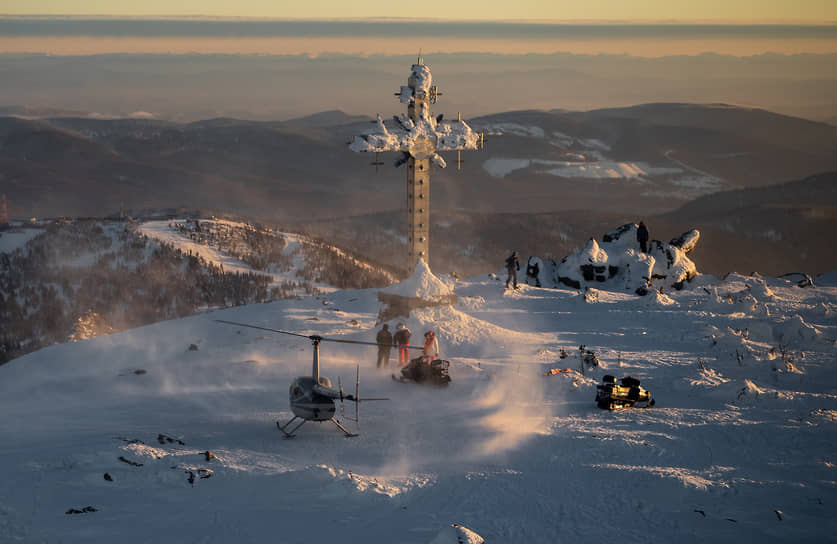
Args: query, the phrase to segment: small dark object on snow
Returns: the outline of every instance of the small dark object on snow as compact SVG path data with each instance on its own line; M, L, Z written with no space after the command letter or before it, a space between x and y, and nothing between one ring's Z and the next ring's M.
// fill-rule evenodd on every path
M72 508L65 512L65 514L76 514L89 513L98 511L97 509L91 506L87 506L80 509L78 509Z
M215 458L215 456L211 451L207 451L202 453L205 457L206 461L210 461L211 459Z
M180 445L185 445L185 443L179 439L175 439L161 433L159 433L157 439L160 444L165 444L166 442L171 443L176 443Z
M401 371L402 376L400 378L393 375L393 379L398 381L441 386L446 386L450 383L451 379L448 373L450 362L445 360L433 360L428 362L425 357L418 357L410 361Z
M143 375L147 373L147 371L143 369L138 369L134 371L135 376L136 375Z
M616 378L611 375L605 375L602 380L603 384L597 386L597 391L596 400L598 407L603 409L614 410L631 407L638 403L643 404L642 408L653 406L655 402L650 393L639 385L640 381L629 376L621 379L621 385L617 384Z
M112 476L108 473L105 473L104 475L104 479L107 481L113 481L113 480Z
M188 350L189 351L198 351L199 349L197 345L195 344L190 344Z
M599 361L595 353L589 350L586 350L583 357L583 361L587 368L592 369L599 366Z
M191 485L193 485L195 480L195 476L194 472L190 471L186 470L188 471L185 471L189 476L187 480Z
M697 509L696 509L693 511L699 513L704 517L706 517L705 511Z
M201 479L205 479L209 478L213 476L213 471L208 469L201 468L199 469L198 470L198 474Z
M125 458L124 456L120 456L118 459L123 462L132 466L138 467L142 467L143 465L142 463L138 463Z
M780 278L785 279L796 284L799 288L811 287L814 285L813 280L808 274L800 273L791 273L780 276Z

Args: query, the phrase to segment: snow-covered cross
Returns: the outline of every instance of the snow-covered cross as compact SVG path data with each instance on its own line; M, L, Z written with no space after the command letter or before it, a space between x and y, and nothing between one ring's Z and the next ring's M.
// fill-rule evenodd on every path
M406 163L408 167L407 187L408 241L407 270L413 270L419 258L429 263L429 232L430 162L444 169L446 163L438 151L457 151L458 165L460 165L460 151L481 149L483 145L483 134L475 132L458 116L456 120L444 121L442 115L435 117L431 114L430 104L434 104L440 94L433 83L429 67L420 58L413 66L407 83L396 95L407 108L407 114L394 116L394 122L387 126L379 113L374 128L359 136L355 136L348 145L353 152L371 152L400 151L403 155L396 161L395 166Z

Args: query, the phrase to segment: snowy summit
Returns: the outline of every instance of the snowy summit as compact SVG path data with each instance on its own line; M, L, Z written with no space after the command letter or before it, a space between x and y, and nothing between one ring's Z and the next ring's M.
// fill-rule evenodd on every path
M568 287L506 289L492 276L457 280L455 304L415 309L409 317L379 320L378 289L351 289L224 309L42 349L0 366L0 543L278 542L300 544L314 540L352 542L444 543L659 542L828 542L837 531L837 456L837 365L837 276L818 277L804 287L789 279L730 275L722 280L700 275L681 290L666 291L671 303L659 305L620 289L603 290L590 302ZM377 347L324 342L320 348L321 373L348 389L359 373L360 397L391 399L362 404L358 424L349 408L340 420L360 436L347 439L330 425L307 424L294 440L285 439L275 426L292 418L287 393L292 380L311 371L310 339L218 323L218 319L336 339L373 343L383 323L404 322L419 340L423 331L434 330L453 381L444 389L393 382L397 365L376 369ZM655 407L613 412L596 407L597 386L607 375L640 380L656 401ZM451 292L422 262L410 278L388 289L402 297L432 297Z

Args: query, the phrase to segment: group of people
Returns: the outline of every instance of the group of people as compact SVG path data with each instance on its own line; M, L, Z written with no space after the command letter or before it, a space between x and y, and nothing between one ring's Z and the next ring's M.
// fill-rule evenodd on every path
M378 349L377 368L384 368L388 367L392 347L396 347L398 351L399 365L404 366L410 362L409 349L416 346L410 346L411 330L401 321L396 327L394 335L390 332L388 324L384 324L378 333L376 339ZM432 329L424 333L424 344L422 350L422 356L427 362L438 359L440 353L438 340Z

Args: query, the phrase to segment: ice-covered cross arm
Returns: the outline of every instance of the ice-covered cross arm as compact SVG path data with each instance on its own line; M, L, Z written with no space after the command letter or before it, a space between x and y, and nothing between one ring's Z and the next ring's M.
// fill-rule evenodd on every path
M441 151L475 150L482 148L482 135L472 130L470 126L459 117L455 120L443 120L442 116L434 117L431 113L429 105L435 103L439 94L432 82L432 77L428 66L420 62L412 66L412 71L408 79L408 85L402 86L400 92L395 93L401 103L407 105L407 114L395 115L388 125L379 114L373 128L358 136L354 136L348 147L355 152L375 152L400 151L416 159L430 159L439 166L445 167L446 163L437 153Z
M474 150L481 148L482 136L476 132L464 121L458 120L438 122L431 117L419 117L415 122L405 115L397 116L389 128L379 114L374 128L361 135L355 136L348 147L355 152L376 152L399 151L407 153L418 159L431 158L435 164L445 168L444 160L438 155L438 151L451 151Z

